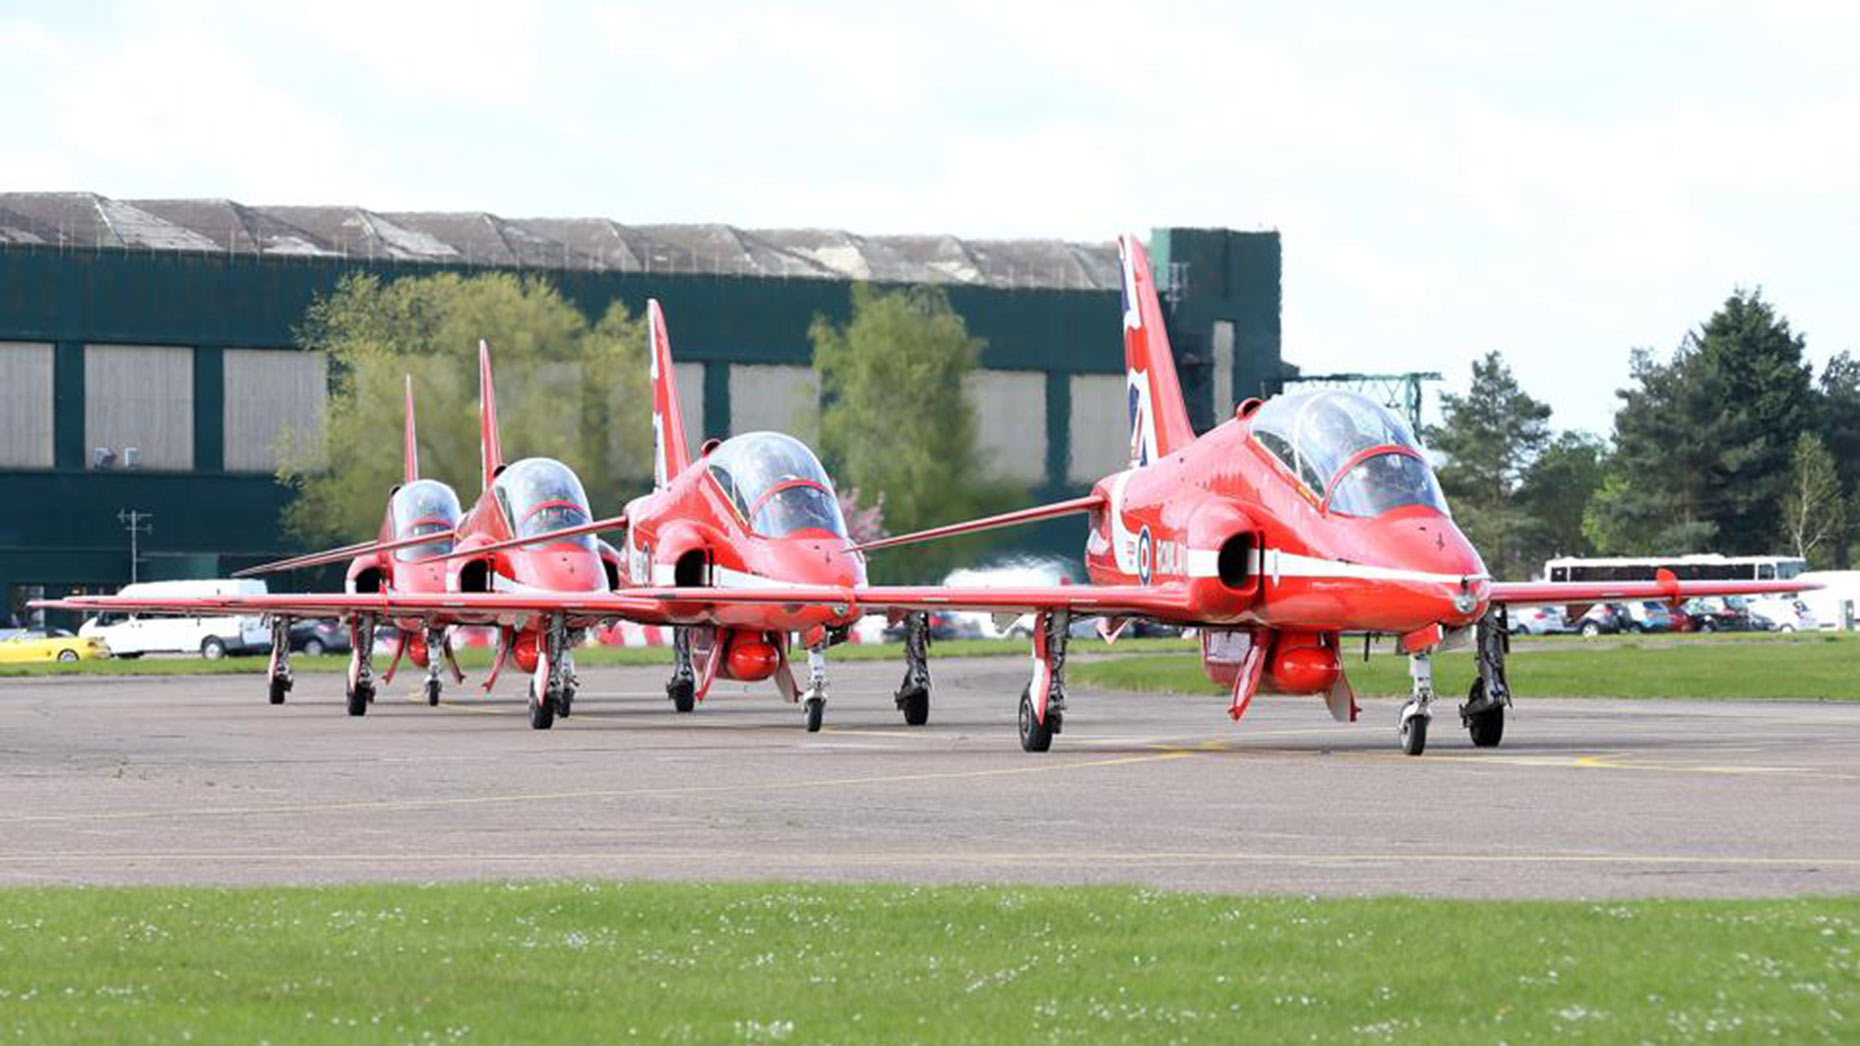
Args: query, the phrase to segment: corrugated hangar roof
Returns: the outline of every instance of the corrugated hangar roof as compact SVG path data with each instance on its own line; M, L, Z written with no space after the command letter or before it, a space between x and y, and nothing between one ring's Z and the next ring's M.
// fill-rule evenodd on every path
M120 200L81 193L0 193L0 244L14 244L229 253L265 256L321 256L528 268L703 274L1084 289L1116 289L1120 277L1114 244L1047 240L967 240L941 235L867 236L831 229L744 229L722 224L625 224L602 218L510 219L484 212L379 212L348 206L252 206L224 199Z

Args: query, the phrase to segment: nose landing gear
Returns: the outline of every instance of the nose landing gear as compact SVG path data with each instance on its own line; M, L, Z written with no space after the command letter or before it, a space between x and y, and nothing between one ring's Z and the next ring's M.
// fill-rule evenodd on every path
M291 621L286 617L274 617L271 622L271 650L268 677L268 691L269 703L274 705L283 704L289 691L293 688L294 680L289 664L290 648L289 634Z
M1467 702L1459 708L1460 717L1476 747L1497 747L1502 741L1507 708L1512 702L1505 671L1505 659L1509 649L1509 632L1504 607L1490 609L1478 622L1475 630L1478 676L1470 689Z
M1049 751L1054 737L1062 731L1066 706L1064 678L1066 647L1069 634L1069 613L1062 609L1036 614L1033 637L1034 670L1032 679L1021 695L1018 722L1021 747L1028 752Z

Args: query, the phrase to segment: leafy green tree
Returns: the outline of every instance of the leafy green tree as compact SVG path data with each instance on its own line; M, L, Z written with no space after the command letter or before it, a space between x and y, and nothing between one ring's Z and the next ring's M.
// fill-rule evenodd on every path
M840 486L856 491L863 506L882 505L885 525L896 534L984 514L1002 500L1004 488L983 478L974 413L963 392L963 379L977 366L985 342L972 336L942 290L931 286L882 291L861 283L852 288L852 316L842 328L818 316L809 330L824 403L820 427L822 451ZM933 580L958 563L971 559L989 540L986 535L957 541L932 543L876 553L871 562L873 576L885 580Z
M1492 352L1472 364L1472 381L1465 396L1443 395L1443 423L1428 430L1428 444L1448 457L1438 474L1458 522L1496 577L1519 577L1530 573L1525 557L1533 520L1518 499L1519 488L1534 460L1550 439L1550 406L1526 394L1499 353Z
M1804 431L1798 438L1793 452L1791 468L1781 507L1785 538L1794 553L1809 559L1812 566L1825 569L1833 564L1837 547L1843 544L1848 530L1847 509L1834 459L1818 435Z
M1846 531L1836 537L1829 560L1836 569L1848 569L1855 560L1853 545L1856 527L1860 522L1860 362L1844 351L1831 358L1817 381L1819 419L1814 427L1831 455L1842 487L1857 504L1850 505L1845 519Z
M413 377L422 475L453 484L467 505L479 492L478 341L484 337L492 349L503 448L508 457L553 456L577 470L597 514L617 514L626 497L643 489L651 473L650 419L644 324L616 302L594 326L546 281L500 273L465 276L449 274L384 281L372 275L351 276L310 308L299 336L304 347L328 354L333 385L319 444L286 446L279 478L298 489L285 519L289 530L308 541L321 543L372 537L389 492L402 479L403 374Z
M1542 560L1561 555L1592 555L1595 549L1583 531L1584 512L1603 482L1607 447L1598 437L1579 431L1563 431L1542 450L1524 475L1515 500L1530 521L1525 540L1525 564L1533 574Z
M1817 404L1802 339L1758 292L1736 291L1696 334L1687 337L1669 362L1658 363L1647 350L1634 351L1632 374L1634 386L1620 391L1610 476L1592 505L1585 529L1602 551L1612 553L1677 553L1707 549L1744 554L1770 552L1781 537L1781 504L1797 436L1816 420Z

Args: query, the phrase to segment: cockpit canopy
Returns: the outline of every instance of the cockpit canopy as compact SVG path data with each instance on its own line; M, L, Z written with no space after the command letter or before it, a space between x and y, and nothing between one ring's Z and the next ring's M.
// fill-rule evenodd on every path
M804 444L786 435L773 432L751 432L731 438L718 445L705 459L710 475L755 533L768 537L784 537L803 531L817 531L845 538L846 528L831 481L816 457Z
M454 542L451 532L456 528L462 514L459 500L452 488L436 480L422 479L405 484L395 491L390 502L390 516L394 537L398 540L429 534L445 534L436 540L395 550L395 557L404 562L445 554L452 550Z
M545 458L528 458L508 465L493 482L493 488L518 537L533 537L561 529L587 524L592 518L584 489L573 471L559 461ZM572 545L593 551L593 536L584 534L560 539L554 543Z
M1358 394L1336 389L1273 397L1250 416L1252 435L1325 505L1325 511L1371 518L1401 506L1422 505L1447 513L1446 501L1419 445L1404 423L1387 409Z

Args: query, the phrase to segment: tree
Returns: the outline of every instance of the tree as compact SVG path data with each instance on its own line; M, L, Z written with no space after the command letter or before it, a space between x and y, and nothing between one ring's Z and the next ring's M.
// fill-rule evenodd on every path
M1563 431L1539 453L1520 482L1516 500L1530 521L1525 537L1525 565L1532 567L1546 559L1561 555L1590 555L1596 550L1583 532L1584 512L1602 485L1605 471L1606 446L1599 438L1584 432Z
M970 335L942 289L926 287L881 291L860 283L852 288L852 316L843 328L817 316L809 331L822 390L821 449L839 483L858 492L863 506L882 504L885 523L893 532L901 533L981 514L998 501L1002 490L982 479L974 413L963 392L963 378L977 366L985 342ZM891 579L932 579L983 545L967 541L930 544L884 552L871 563L875 576Z
M320 443L287 445L279 477L298 491L286 515L287 528L305 540L322 543L373 536L389 490L402 480L403 374L413 377L422 474L454 485L468 505L479 489L479 454L477 341L482 337L492 345L503 447L514 457L554 456L578 472L597 514L617 513L626 498L642 489L651 470L649 402L644 326L617 301L595 326L544 280L496 273L465 277L449 274L385 281L371 275L352 276L310 308L299 336L304 347L327 354L333 382Z
M1825 568L1833 562L1837 547L1843 544L1847 531L1846 506L1834 458L1815 433L1805 432L1798 437L1793 453L1787 488L1782 499L1781 510L1785 537L1795 554L1809 559L1814 567Z
M1835 355L1825 367L1818 381L1818 419L1814 427L1832 458L1843 489L1854 499L1860 499L1860 364L1845 351ZM1836 536L1827 558L1836 569L1847 569L1853 562L1852 542L1856 523L1860 523L1860 504L1846 514L1846 531Z
M1679 553L1712 547L1727 553L1755 554L1772 551L1781 529L1780 506L1796 438L1815 418L1817 404L1802 340L1756 291L1739 291L1733 294L1696 334L1688 335L1668 363L1657 362L1647 350L1634 350L1632 372L1635 386L1617 392L1624 402L1617 413L1610 476L1592 505L1585 529L1602 551L1613 553Z
M1428 444L1448 457L1438 474L1460 526L1481 553L1494 576L1521 576L1529 571L1523 557L1532 519L1516 499L1520 484L1535 458L1549 440L1550 406L1525 394L1499 353L1492 352L1472 364L1472 381L1465 396L1443 395L1443 423L1428 430Z

